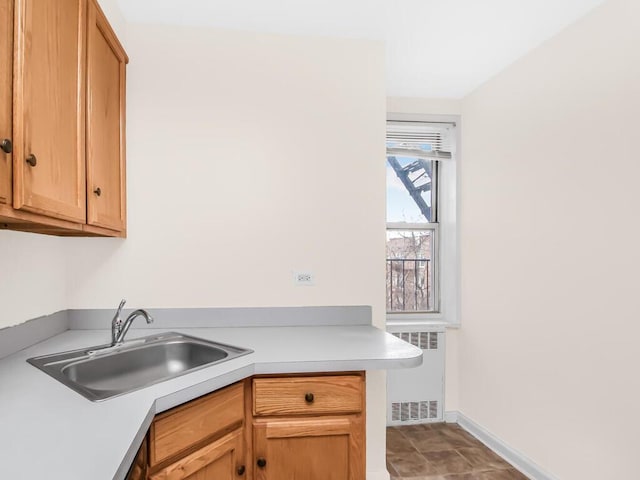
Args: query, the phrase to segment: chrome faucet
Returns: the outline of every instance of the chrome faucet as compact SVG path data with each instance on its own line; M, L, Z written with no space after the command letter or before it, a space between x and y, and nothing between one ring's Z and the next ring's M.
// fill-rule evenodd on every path
M112 341L111 346L116 346L121 344L124 342L124 338L130 327L133 320L139 316L144 317L148 325L154 321L152 316L146 311L142 309L138 309L134 311L123 321L120 316L126 301L124 298L120 303L115 315L112 320Z

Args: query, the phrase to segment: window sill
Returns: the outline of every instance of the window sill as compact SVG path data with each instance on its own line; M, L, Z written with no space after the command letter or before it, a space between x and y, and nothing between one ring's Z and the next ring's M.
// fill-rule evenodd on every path
M439 313L422 313L412 314L403 313L399 314L395 313L387 314L387 326L398 327L416 327L414 326L437 328L451 328L456 329L460 328L460 322L449 322Z

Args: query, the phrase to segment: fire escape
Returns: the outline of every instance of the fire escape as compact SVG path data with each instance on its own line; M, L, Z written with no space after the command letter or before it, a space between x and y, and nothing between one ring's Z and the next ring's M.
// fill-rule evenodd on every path
M435 213L432 209L433 201L428 205L424 198L435 200L437 160L451 160L452 156L448 141L448 136L443 134L442 128L424 124L417 124L413 122L390 122L387 126L387 160L426 220L430 222L435 221ZM429 197L422 195L429 193Z
M432 221L431 208L425 201L422 195L424 193L431 193L433 173L433 162L425 159L419 158L403 167L395 156L387 156L387 160L389 164L393 169L424 216L428 221Z

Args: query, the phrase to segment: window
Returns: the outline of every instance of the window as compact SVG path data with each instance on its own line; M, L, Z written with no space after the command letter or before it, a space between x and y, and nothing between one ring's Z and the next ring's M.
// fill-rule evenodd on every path
M387 180L386 294L386 306L388 314L420 314L427 316L442 313L441 284L442 250L440 246L443 240L440 225L441 213L451 211L441 204L443 197L441 190L441 179L443 172L448 175L444 162L453 163L455 124L391 120L387 124L386 146ZM447 175L445 184L450 183Z

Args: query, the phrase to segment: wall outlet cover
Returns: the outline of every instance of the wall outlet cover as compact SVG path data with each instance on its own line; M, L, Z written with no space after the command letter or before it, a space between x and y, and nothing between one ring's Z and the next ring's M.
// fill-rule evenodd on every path
M298 286L311 286L315 285L315 277L313 273L308 271L300 271L298 272L294 272L294 283Z

